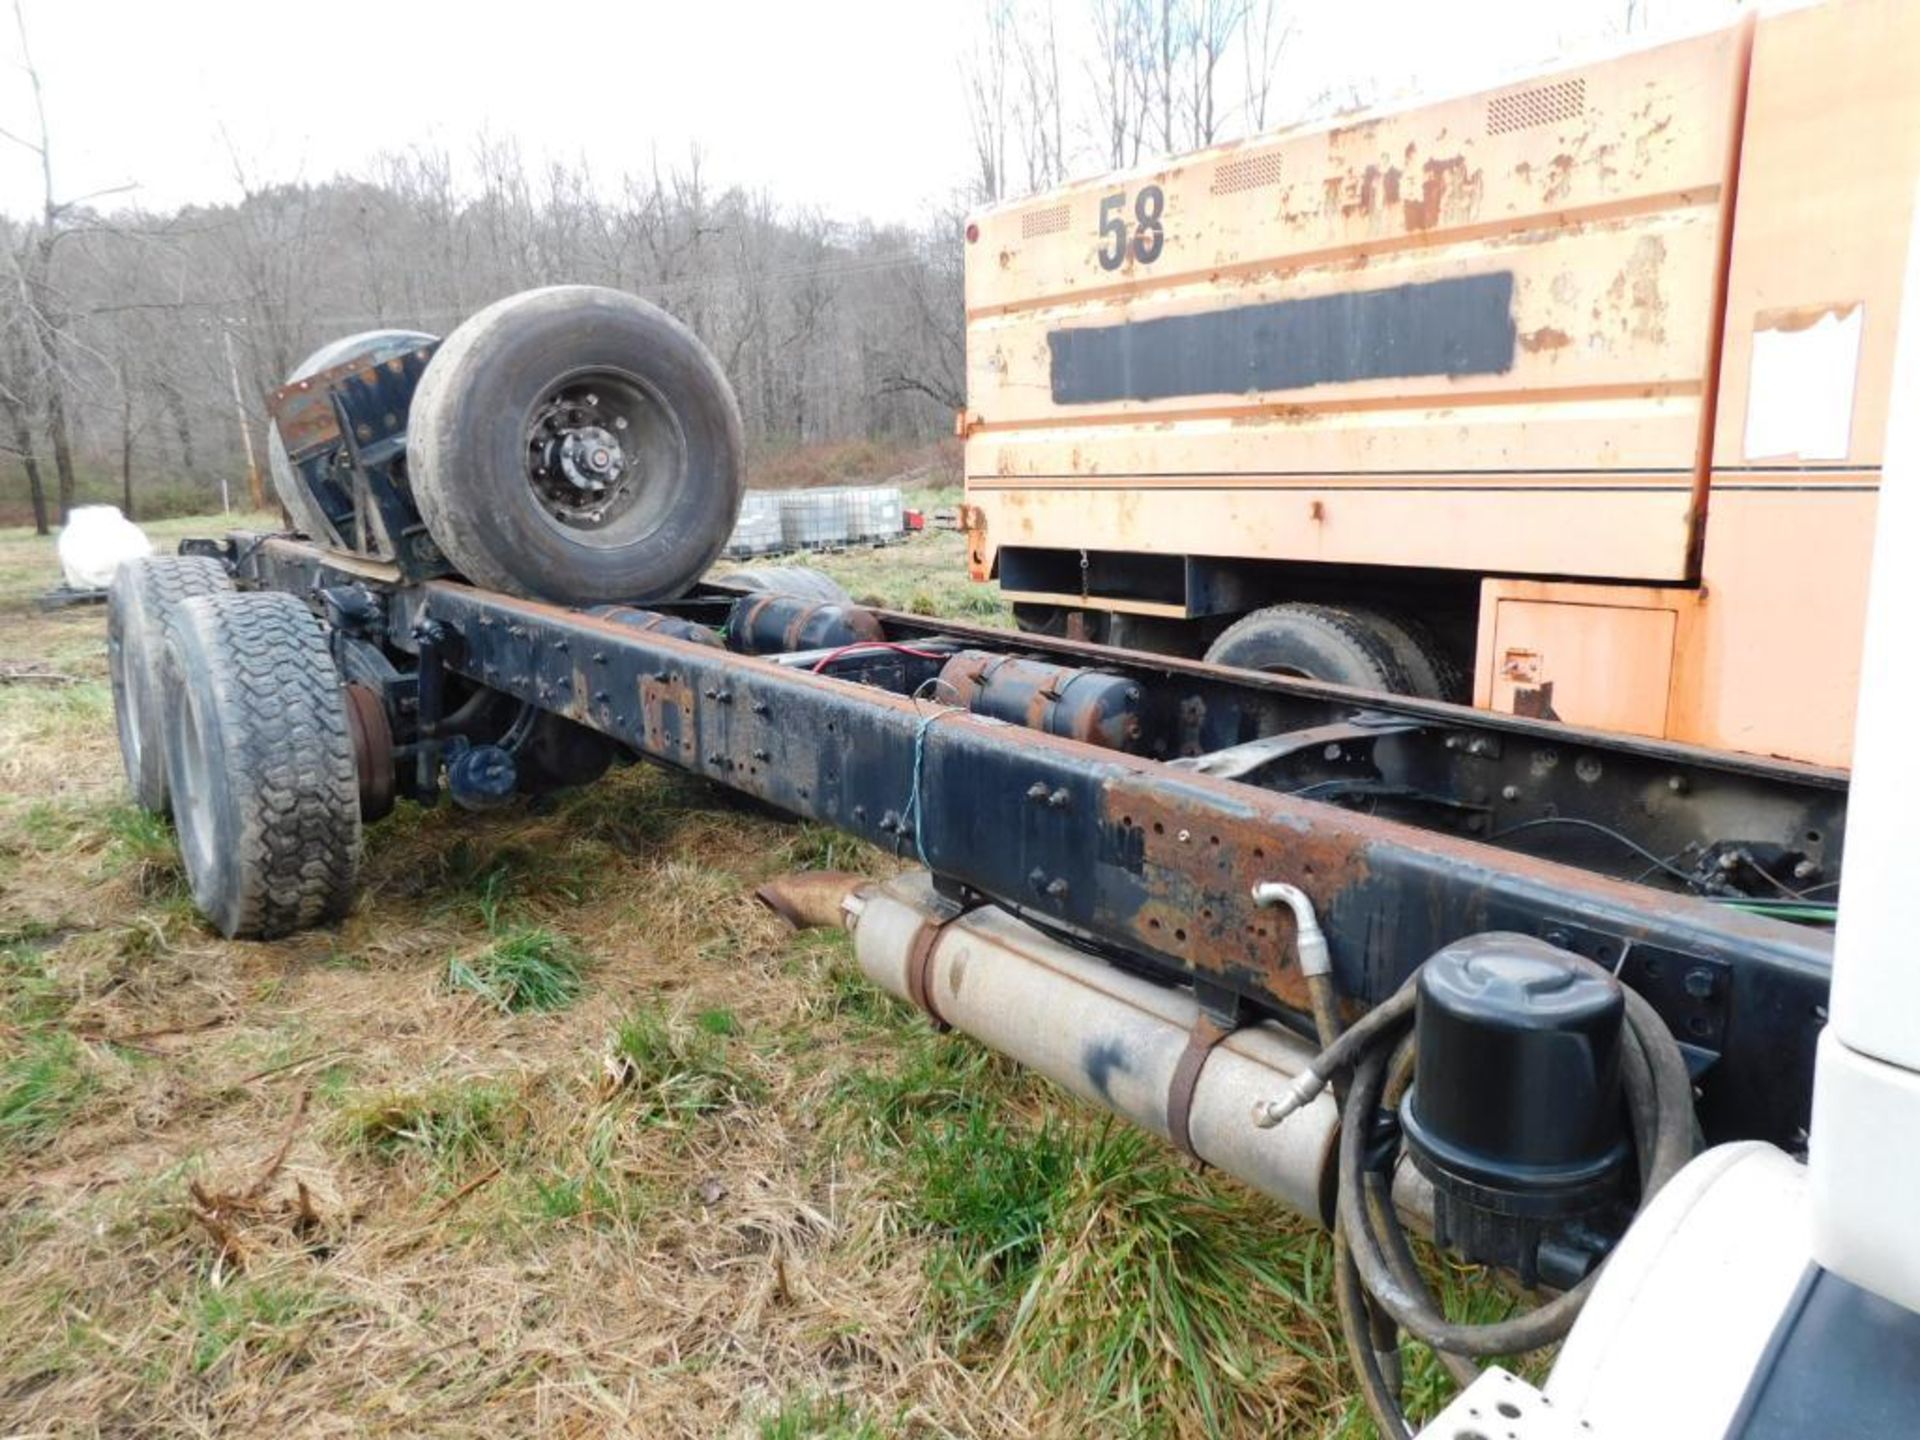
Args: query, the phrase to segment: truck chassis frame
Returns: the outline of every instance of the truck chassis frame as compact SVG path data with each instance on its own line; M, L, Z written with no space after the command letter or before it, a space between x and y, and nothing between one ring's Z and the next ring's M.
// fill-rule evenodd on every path
M642 612L591 613L495 593L282 536L237 534L181 547L224 560L242 586L299 594L322 616L342 675L379 699L381 741L401 792L431 804L462 741L444 731L449 685L480 687L600 733L623 748L921 861L957 910L990 900L1070 942L1169 983L1192 985L1206 1013L1224 1027L1267 1016L1311 1035L1291 917L1253 903L1256 882L1288 880L1310 894L1326 931L1342 1002L1356 1014L1383 1000L1443 944L1488 929L1525 932L1599 961L1652 1003L1688 1054L1706 1137L1804 1146L1816 1039L1826 1015L1831 933L1745 910L1741 895L1785 891L1780 866L1837 883L1845 827L1846 775L1456 707L890 612L873 612L880 638L751 654L688 637L688 623L722 630L741 596L718 581ZM1020 662L999 688L1017 687L1017 722L946 702L940 672L959 654ZM1063 692L1088 671L1124 686L1130 729ZM1696 875L1715 899L1640 882L1654 875Z

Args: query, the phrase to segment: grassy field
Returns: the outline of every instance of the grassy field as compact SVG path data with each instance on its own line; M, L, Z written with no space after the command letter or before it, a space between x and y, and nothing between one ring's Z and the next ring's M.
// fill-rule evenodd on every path
M479 815L409 808L370 830L361 903L340 927L272 944L223 943L193 916L166 827L128 806L113 736L100 609L38 614L30 599L55 576L50 543L0 531L0 1315L0 1434L510 1434L797 1437L1367 1434L1343 1377L1327 1284L1328 1242L1272 1206L925 1023L861 981L840 936L793 936L749 898L756 881L799 867L888 871L891 858L822 830L777 822L696 781L638 765L559 801ZM964 581L956 535L928 535L908 545L821 561L856 591L904 608L995 617L992 593ZM153 526L163 544L218 521Z

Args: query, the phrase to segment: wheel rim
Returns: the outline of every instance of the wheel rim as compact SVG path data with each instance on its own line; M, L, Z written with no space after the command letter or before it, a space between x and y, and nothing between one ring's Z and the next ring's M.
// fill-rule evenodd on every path
M210 811L209 759L195 704L189 697L177 707L176 721L179 768L173 779L173 805L181 851L197 899L204 888L202 879L211 872L215 859L215 823Z
M525 472L529 491L544 520L576 543L609 548L631 543L651 531L686 471L686 443L675 415L650 385L629 372L608 368L574 370L546 387L531 408L525 431Z
M110 636L109 645L110 671L118 735L129 777L137 787L141 782L145 697L144 688L128 670L128 658L124 639Z

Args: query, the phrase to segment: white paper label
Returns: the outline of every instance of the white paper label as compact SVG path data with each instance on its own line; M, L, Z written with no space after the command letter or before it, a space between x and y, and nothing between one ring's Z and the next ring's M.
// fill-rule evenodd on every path
M1804 312L1764 313L1756 318L1749 381L1744 453L1746 460L1797 458L1803 461L1837 461L1847 459L1864 311L1862 303L1830 308L1809 320Z

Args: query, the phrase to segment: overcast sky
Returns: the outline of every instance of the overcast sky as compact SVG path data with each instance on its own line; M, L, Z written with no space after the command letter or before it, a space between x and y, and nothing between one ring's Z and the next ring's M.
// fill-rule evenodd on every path
M66 198L135 182L127 199L149 210L236 197L235 160L254 181L319 180L361 169L376 152L424 142L464 154L479 133L516 138L526 159L585 157L607 180L700 143L714 182L763 188L788 205L816 205L837 218L912 220L967 179L967 125L957 70L976 0L570 0L566 3L422 0L325 7L260 0L22 0L49 113L59 191ZM1628 0L1294 0L1295 30L1278 82L1284 108L1351 85L1385 96L1479 85L1621 31ZM33 120L11 23L0 43L0 128L30 134ZM0 141L0 209L19 215L39 207L36 158ZM1733 0L1641 0L1653 30L1697 26L1737 14ZM1065 48L1078 49L1087 0L1055 0Z

